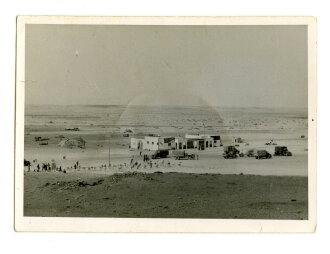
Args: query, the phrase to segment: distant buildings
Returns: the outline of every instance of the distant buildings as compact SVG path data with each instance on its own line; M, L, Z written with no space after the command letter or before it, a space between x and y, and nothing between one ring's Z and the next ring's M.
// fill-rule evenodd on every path
M160 150L165 149L172 150L177 149L175 150L186 149L194 149L203 150L206 148L218 147L221 146L221 140L220 135L210 135L202 134L204 135L199 134L195 135L187 134L183 137L179 136L180 137L162 137L154 135L149 135L142 138L131 138L130 149L151 150Z

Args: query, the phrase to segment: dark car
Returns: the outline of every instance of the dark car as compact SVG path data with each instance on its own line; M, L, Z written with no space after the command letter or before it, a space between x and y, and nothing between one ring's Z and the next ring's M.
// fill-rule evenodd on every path
M258 150L257 153L258 154L254 157L257 159L268 159L272 158L272 156L268 151L264 150Z

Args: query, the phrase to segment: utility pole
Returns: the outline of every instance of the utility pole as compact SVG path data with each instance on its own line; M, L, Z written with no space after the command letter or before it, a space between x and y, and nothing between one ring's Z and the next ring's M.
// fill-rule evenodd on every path
M110 156L110 138L111 134L109 134L109 169L111 167Z

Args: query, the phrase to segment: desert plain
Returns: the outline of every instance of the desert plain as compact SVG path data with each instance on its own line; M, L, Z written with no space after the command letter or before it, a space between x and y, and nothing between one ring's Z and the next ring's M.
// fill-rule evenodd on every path
M162 106L83 106L27 105L25 113L24 158L32 163L30 167L24 167L24 216L71 217L176 218L261 219L277 219L304 220L308 219L308 138L307 109L190 107ZM266 145L270 140L277 145L287 146L293 156L274 156L270 159L259 160L247 156L230 159L222 158L223 146L208 148L204 150L189 149L185 151L198 155L198 160L176 160L172 157L151 160L152 163L144 163L142 154L152 155L153 151L140 151L130 148L130 138L154 134L166 137L173 136L183 136L187 133L220 135L223 145L233 145L234 138L241 138L242 142L237 144L237 149L246 154L249 149L263 149L274 155L275 144ZM79 137L86 141L85 148L74 147L70 148L60 145L62 138L74 139ZM57 168L50 171L36 170L44 163L55 163ZM36 136L46 138L46 146L35 140ZM67 129L78 128L77 131ZM78 162L79 167L73 166Z

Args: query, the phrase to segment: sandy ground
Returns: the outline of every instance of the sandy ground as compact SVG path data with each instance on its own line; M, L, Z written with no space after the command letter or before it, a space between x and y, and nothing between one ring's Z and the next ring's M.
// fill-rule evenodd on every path
M31 172L25 174L25 183L24 216L110 217L180 218L224 218L257 219L286 219L299 220L308 218L307 209L307 177L292 177L239 175L164 173L128 173L109 176L90 174L63 174L56 172L49 172L39 173Z
M253 157L246 157L234 159L225 159L222 157L223 147L210 148L206 150L202 151L191 149L185 151L189 153L193 153L198 155L199 160L184 160L178 161L171 158L153 160L154 163L153 168L143 163L143 156L140 156L139 151L131 151L128 149L129 143L129 138L124 138L119 135L113 137L110 152L110 160L112 167L105 170L100 166L109 164L109 144L96 134L98 139L91 141L88 140L95 137L84 136L88 143L87 148L83 149L76 148L70 149L58 146L58 138L48 135L51 139L47 147L41 146L34 142L31 136L30 144L26 146L25 158L31 161L36 158L38 163L33 163L31 167L32 172L36 168L37 164L54 161L60 166L68 171L73 171L72 166L78 161L81 166L80 171L101 171L107 174L120 173L134 171L129 165L132 159L140 164L139 172L150 172L157 166L164 164L167 167L163 167L164 172L172 172L170 171L193 173L210 173L233 174L239 173L261 175L294 175L307 176L308 170L308 153L305 149L307 146L307 139L302 139L299 137L295 139L277 139L277 145L286 144L294 156L290 157L274 157L268 160L257 160ZM241 144L237 148L244 153L253 148L258 149L265 149L274 155L274 146L265 146L266 138L258 140L250 138L249 145ZM152 151L143 151L142 154L152 154ZM118 144L124 144L124 146L118 146Z
M195 108L137 108L109 107L49 107L35 107L26 111L24 158L30 161L37 160L29 170L25 166L24 193L24 211L26 216L90 216L121 217L238 218L307 219L308 134L306 113L255 109L226 110L222 111ZM171 136L193 133L220 134L224 145L230 145L234 137L242 137L245 142L236 147L244 153L251 149L266 149L273 155L275 146L264 144L272 139L279 145L284 145L293 153L293 157L274 157L270 159L258 160L246 157L234 159L226 159L222 157L223 147L210 148L203 151L185 150L198 155L198 160L177 160L171 158L152 160L152 165L144 163L139 151L129 150L130 137L140 137L149 133ZM85 149L59 147L60 135L70 138L81 137L87 141ZM34 172L38 164L50 163L56 161L56 166L66 170L66 174L58 172ZM49 138L48 145L42 146L33 139L37 136ZM80 131L64 131L69 127L79 127ZM127 129L133 130L129 137L122 136ZM80 166L77 170L72 167L78 160ZM138 168L131 165L132 160L138 164ZM111 167L109 167L109 146ZM153 151L143 151L144 155ZM154 174L157 170L164 174Z

